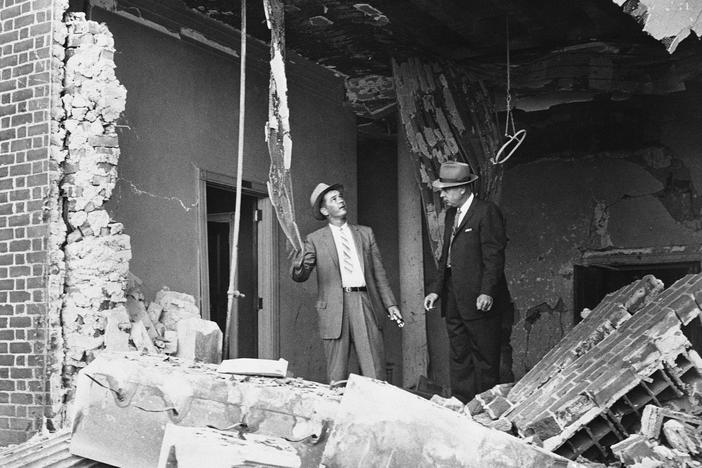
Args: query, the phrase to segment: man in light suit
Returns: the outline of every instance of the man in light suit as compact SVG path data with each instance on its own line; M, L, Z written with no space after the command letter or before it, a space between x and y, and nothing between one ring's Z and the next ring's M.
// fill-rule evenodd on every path
M349 371L349 356L355 351L363 375L381 380L385 380L385 368L382 329L386 309L390 318L402 326L402 317L390 287L372 229L365 226L347 224L346 204L342 195L343 188L339 183L331 186L320 182L311 194L310 201L315 219L328 221L328 225L308 235L303 249L294 260L291 269L292 279L298 282L306 281L316 266L317 270L318 296L316 306L319 318L319 327L327 362L327 372L330 383L347 379Z
M450 373L452 394L464 402L470 401L475 395L491 388L500 381L501 320L508 314L511 301L504 274L506 238L503 216L498 207L491 202L476 199L470 185L478 178L466 163L446 162L440 166L439 179L434 181L433 188L441 191L441 197L448 208L445 220L443 248L437 277L424 300L425 310L433 308L436 300L441 297L442 314L446 319L450 348Z

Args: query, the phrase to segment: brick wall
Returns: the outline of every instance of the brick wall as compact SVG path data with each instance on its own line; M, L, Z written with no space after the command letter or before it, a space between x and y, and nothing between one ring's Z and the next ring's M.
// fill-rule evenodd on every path
M0 445L21 442L45 425L50 428L54 425L61 399L60 382L55 376L60 365L61 335L58 318L58 308L62 287L62 255L58 248L66 237L61 223L57 185L57 162L51 158L52 126L52 107L58 108L62 82L63 46L53 47L65 37L61 20L68 3L61 0L0 0L0 336Z

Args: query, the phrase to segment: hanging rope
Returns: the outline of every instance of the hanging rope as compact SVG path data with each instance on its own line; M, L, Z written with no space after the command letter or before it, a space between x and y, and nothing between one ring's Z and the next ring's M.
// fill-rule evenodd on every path
M236 194L233 238L231 255L229 285L227 294L228 298L224 335L223 358L225 359L229 357L230 340L234 302L234 298L245 297L240 291L236 290L238 267L238 248L241 211L241 199L243 168L244 135L245 119L245 78L246 50L246 0L241 0L241 42L240 65L240 85L239 108L237 167Z
M510 42L509 29L509 16L506 19L506 106L505 128L504 135L508 140L503 144L494 157L489 160L494 164L501 164L507 161L515 152L525 139L526 135L526 130L522 129L517 132L512 111L511 82Z

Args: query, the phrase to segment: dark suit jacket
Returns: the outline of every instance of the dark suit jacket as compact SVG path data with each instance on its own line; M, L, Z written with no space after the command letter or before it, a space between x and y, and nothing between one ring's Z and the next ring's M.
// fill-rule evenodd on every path
M491 312L501 313L503 308L508 305L510 301L504 274L506 238L504 219L498 207L491 202L474 198L469 209L458 228L451 247L451 274L448 278L452 284L461 316L465 319L473 319L480 318ZM447 256L456 209L452 208L446 212L443 247L437 278L429 292L434 292L444 299L445 291ZM476 299L481 293L493 297L493 307L487 312L477 310ZM442 315L445 315L447 301L442 299Z
M328 225L309 234L305 242L305 252L303 262L297 269L294 263L291 269L291 278L298 282L306 281L315 267L317 268L318 296L316 306L319 317L321 339L337 339L341 336L343 305L343 295L341 274L338 256L331 229ZM366 284L378 328L382 328L386 308L397 304L391 290L373 232L369 227L349 224L358 253L358 258L363 269Z

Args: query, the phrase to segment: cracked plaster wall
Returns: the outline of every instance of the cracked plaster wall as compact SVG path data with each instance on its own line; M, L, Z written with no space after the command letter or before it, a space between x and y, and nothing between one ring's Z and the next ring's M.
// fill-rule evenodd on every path
M236 165L239 62L237 58L174 38L121 16L94 7L91 17L107 24L115 39L117 76L129 91L123 126L119 129L121 150L119 179L108 208L130 234L133 254L129 269L144 281L144 295L150 298L163 286L199 297L199 269L198 170L202 169L234 178ZM309 194L318 182L339 182L345 184L352 219L356 219L356 122L349 109L343 106L344 82L326 70L295 56L288 65L288 73L293 149L292 168L298 222L302 236L322 226L309 212ZM316 297L316 279L299 285L289 278L285 236L280 231L278 238L280 317L280 354L289 360L293 373L315 380L325 380L325 366L314 305ZM269 50L251 40L248 47L244 180L262 183L267 180L270 161L263 131L268 114Z
M507 276L518 313L512 336L514 351L514 370L517 378L523 375L573 326L573 309L573 263L581 259L583 252L614 249L655 248L677 245L698 246L702 240L698 194L702 188L701 135L702 116L695 108L700 93L690 92L653 102L649 109L649 132L641 138L649 143L634 150L594 151L588 155L567 158L561 151L557 157L537 159L511 167L505 172L502 205L507 219L510 241L507 253Z

